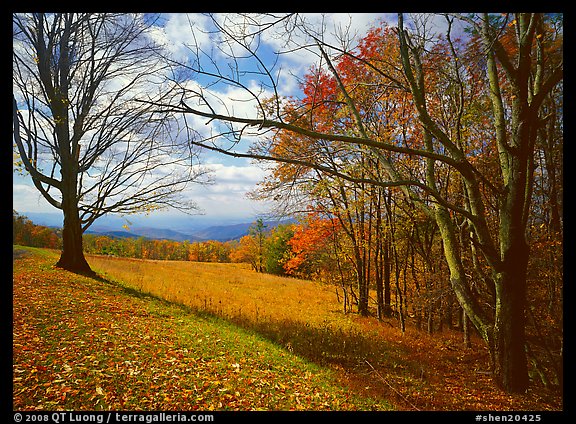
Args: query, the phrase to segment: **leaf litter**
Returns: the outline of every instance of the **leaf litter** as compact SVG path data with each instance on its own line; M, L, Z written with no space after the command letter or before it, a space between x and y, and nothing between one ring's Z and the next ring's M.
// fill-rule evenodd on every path
M392 408L388 402L352 395L346 387L337 384L333 371L317 366L287 352L279 346L223 321L195 315L181 307L149 297L139 297L127 293L124 288L101 279L94 279L74 274L51 266L56 256L20 255L13 263L13 406L14 410L367 410L383 410Z

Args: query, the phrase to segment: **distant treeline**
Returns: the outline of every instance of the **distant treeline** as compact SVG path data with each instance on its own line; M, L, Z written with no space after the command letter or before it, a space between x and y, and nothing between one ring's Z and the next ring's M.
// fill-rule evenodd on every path
M197 241L193 242L149 239L143 237L135 238L119 238L93 234L83 234L83 245L85 253L109 255L142 259L195 261L202 262L230 262L230 254L236 242L204 241Z
M173 260L229 263L227 262L249 263L255 271L282 275L291 275L297 277L323 279L320 275L325 268L320 263L324 257L318 252L323 250L330 235L318 231L315 225L281 224L271 229L260 219L251 226L248 234L240 239L223 242L214 240L200 241L179 241L151 239L143 237L129 238L92 234L83 234L83 249L85 253L155 260ZM13 210L13 243L35 247L62 248L61 230L35 224L28 218ZM310 239L310 233L317 235ZM317 252L312 256L311 251Z
M31 220L24 216L13 210L13 244L25 245L26 246L52 248L56 249L61 247L62 243L60 230L55 229L44 226L34 224Z
M205 262L230 262L230 253L237 243L232 241L223 243L218 241L187 242L189 241L178 242L167 240L155 240L142 237L138 238L126 238L112 237L94 234L83 234L83 245L85 253L108 255L146 259L169 260L185 260ZM35 224L27 217L13 210L13 244L58 249L62 247L62 240L61 229L52 228Z

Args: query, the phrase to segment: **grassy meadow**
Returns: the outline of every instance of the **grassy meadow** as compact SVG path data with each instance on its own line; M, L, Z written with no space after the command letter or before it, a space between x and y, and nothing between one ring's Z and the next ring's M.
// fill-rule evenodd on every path
M542 390L532 390L525 395L507 395L495 387L487 374L488 356L481 342L473 340L473 349L463 349L460 333L446 331L432 337L410 328L403 336L394 320L379 323L376 319L343 314L333 288L312 282L255 273L244 265L142 260L96 256L86 257L99 277L91 278L55 268L59 252L15 246L13 261L14 347L13 366L13 406L15 410L109 410L446 410L561 410L561 400Z
M184 305L199 313L206 313L223 318L240 326L257 332L294 353L320 364L330 363L345 366L355 365L374 350L374 338L357 324L355 315L343 315L333 287L309 281L254 272L247 264L204 263L183 261L164 261L116 258L88 254L87 259L94 270L109 279L118 282L143 293L149 293L172 302ZM399 357L398 362L405 361Z
M87 259L94 270L111 279L118 280L140 291L154 294L170 301L184 304L193 308L211 312L228 317L246 317L252 319L297 320L313 324L324 324L334 321L342 322L341 308L337 301L334 289L313 282L254 272L248 264L147 260L88 255Z
M192 314L190 309L153 296L142 294L126 285L104 279L81 276L53 267L58 254L42 249L18 247L14 251L13 282L14 317L13 334L13 410L20 410L363 410L390 410L391 403L349 391L347 386L341 383L335 371L303 359L254 332L245 330L227 321L209 314Z

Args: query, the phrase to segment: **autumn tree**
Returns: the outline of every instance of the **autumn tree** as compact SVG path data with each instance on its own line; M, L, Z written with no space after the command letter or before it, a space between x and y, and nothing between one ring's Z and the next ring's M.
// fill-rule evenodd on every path
M235 244L232 249L230 254L230 258L231 262L236 263L250 263L254 270L255 266L253 262L253 241L251 237L247 236L243 236Z
M269 232L266 230L267 226L261 218L259 218L249 227L248 234L242 237L234 250L230 253L230 259L234 262L241 262L250 263L253 269L257 272L266 272L266 261L265 257L266 253L266 241Z
M482 44L486 57L486 73L492 109L493 132L499 160L501 178L498 182L498 209L497 232L491 231L486 201L481 188L492 176L483 174L470 160L470 155L461 139L445 131L436 117L432 117L423 64L424 40L412 36L404 29L402 16L399 16L399 39L402 56L402 65L415 101L419 121L425 130L424 137L427 151L432 154L441 148L449 152L443 159L454 161L450 165L462 179L467 197L463 215L474 240L490 268L495 297L494 314L485 312L471 294L456 237L456 222L449 213L455 209L439 203L434 206L434 215L442 237L446 259L449 266L451 283L460 303L490 348L494 374L498 383L507 390L521 392L529 385L525 346L527 269L529 260L529 248L527 238L527 226L532 195L534 150L538 129L546 119L542 109L543 101L562 78L562 59L547 51L542 38L548 38L544 15L535 14L518 14L497 19L486 14L476 19L466 19L481 35ZM438 190L435 173L437 159L427 157L427 183L431 189ZM463 70L457 62L462 57L452 50L456 79Z
M178 104L156 104L171 111L205 118L216 125L209 137L195 132L189 143L232 156L290 164L305 176L310 170L363 187L396 188L407 208L417 208L433 220L438 230L454 296L489 348L495 381L508 392L524 392L528 384L526 349L527 270L530 259L528 232L533 195L536 145L548 121L557 118L546 103L563 78L562 25L544 13L444 15L446 32L438 36L432 33L428 15L413 15L408 26L402 13L398 15L398 27L372 33L356 51L343 36L339 45L327 43L324 29L312 27L299 15L240 16L241 25L225 25L215 17L214 24L230 66L214 70L214 60L203 66L207 54L199 48L193 71L204 77L245 90L257 109L251 118L222 109L204 90L186 91ZM311 102L280 98L276 62L267 65L260 49L262 33L282 27L286 32L283 54L305 49L319 59L319 82ZM264 141L250 151L238 151L225 142L237 141L253 135ZM468 32L466 41L454 39L454 22L462 23ZM243 78L259 76L267 90L253 90ZM314 160L327 151L343 153L333 163ZM299 149L277 148L285 137L292 137ZM240 73L241 66L251 57L257 64ZM473 262L473 275L465 267L466 260Z
M309 212L306 216L301 219L301 223L294 226L293 235L288 242L290 249L290 254L288 260L283 264L286 274L309 279L317 279L323 281L329 281L337 271L337 265L335 260L333 242L340 228L336 219L328 219L322 218L318 212Z
M266 230L267 226L264 222L262 218L258 218L250 227L248 236L253 240L253 261L252 261L254 269L258 272L265 272L265 252Z
M13 211L13 243L18 244L35 247L43 247L57 249L60 245L60 238L55 230L41 225L36 225L29 219L25 216L21 215L15 211Z
M142 100L160 101L172 93L164 78L170 71L160 56L161 50L149 35L150 16L131 14L80 13L26 14L15 13L13 17L13 137L20 166L29 174L35 186L48 203L63 212L63 247L58 266L74 271L91 272L83 254L82 234L98 217L115 212L124 214L148 211L167 206L190 208L190 203L178 197L188 183L199 179L199 173L189 149L176 148L178 143L172 114L160 113Z
M268 273L279 275L285 275L286 273L284 266L286 262L290 259L290 248L289 244L294 235L293 226L290 224L279 224L271 230L266 240L265 267Z

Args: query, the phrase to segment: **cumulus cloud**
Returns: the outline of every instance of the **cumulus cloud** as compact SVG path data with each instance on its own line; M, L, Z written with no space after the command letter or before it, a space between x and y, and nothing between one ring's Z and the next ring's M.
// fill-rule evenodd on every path
M149 33L150 37L159 44L165 46L172 55L175 60L187 62L191 53L191 46L210 51L212 43L207 29L209 24L209 18L204 15L196 13L191 14L185 13L165 13L162 17Z
M207 216L219 216L228 215L235 218L242 217L252 217L266 211L269 205L263 202L258 202L248 199L247 193L255 189L257 184L265 177L266 171L254 165L231 165L220 163L214 163L207 165L212 171L213 183L208 185L193 185L187 190L186 195L196 202Z
M58 210L48 203L34 186L23 177L15 177L13 185L13 209L19 212L25 211L44 212L56 212Z
M222 72L230 72L240 78L244 87L228 83L216 78L210 83L205 76L191 73L191 79L182 83L191 95L185 99L191 107L206 107L201 100L209 101L213 110L222 114L253 118L258 116L258 103L254 96L269 97L273 94L270 85L263 84L260 65L252 61L233 62L225 61L227 50L217 43L223 41L222 37L214 33L211 18L202 14L164 13L149 36L167 48L175 59L196 67L197 54L204 59L205 70L212 69L217 64ZM263 212L267 205L249 200L246 196L265 175L266 171L245 161L236 161L233 165L226 163L222 156L204 152L201 156L213 171L213 185L191 184L185 193L202 208L207 215L252 215ZM295 95L298 90L298 80L319 58L312 50L294 48L306 44L303 33L287 35L280 26L259 39L262 58L269 67L277 60L272 77L278 81L279 95ZM393 22L392 16L384 14L361 14L329 13L325 14L303 14L301 18L316 25L324 21L326 42L338 44L338 34L345 30L360 37L381 18ZM47 210L54 211L29 182L15 182L13 199L16 210L42 211ZM204 137L208 138L219 133L223 128L216 127L217 123L189 114L186 119L188 125ZM226 22L229 28L242 21L239 14L215 15L219 22ZM229 53L245 55L246 51L237 45ZM245 133L245 144L236 148L245 147L253 138L254 134ZM294 50L276 57L275 52ZM245 68L239 69L234 67L241 64Z
M290 52L280 54L278 67L283 70L279 77L280 82L279 86L283 94L288 95L296 94L298 87L298 78L308 71L312 65L317 64L320 57L316 47L308 48L313 42L308 31L313 28L314 35L321 39L327 44L342 47L343 39L348 42L347 48L354 47L360 38L364 36L371 27L378 24L381 20L393 24L394 18L392 14L365 13L303 13L298 16L299 25L303 25L308 29L304 31L297 28L289 33L281 26L271 29L269 36L264 37L262 41L276 52Z

